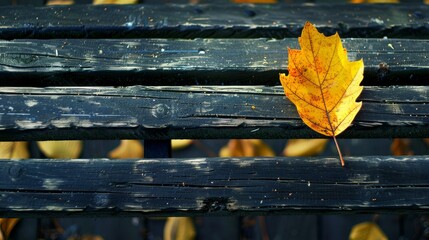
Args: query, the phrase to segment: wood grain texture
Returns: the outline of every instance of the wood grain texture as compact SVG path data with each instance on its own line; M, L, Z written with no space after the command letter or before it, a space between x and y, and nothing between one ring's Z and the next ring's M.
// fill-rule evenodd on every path
M322 137L303 124L294 106L285 98L282 87L242 86L167 86L149 87L136 86L122 88L100 87L0 88L0 140L87 139L169 139L198 138L203 139L216 138L220 139L235 138L311 138ZM399 137L429 137L429 87L425 86L410 87L366 87L357 101L363 101L363 105L352 126L339 136L349 138Z
M427 211L429 207L429 190L427 182L427 175L429 168L429 156L387 157L368 157L346 157L346 167L342 169L336 158L237 158L158 159L124 160L90 159L68 160L44 159L33 159L21 161L0 160L0 216L25 216L74 215L169 215L215 215L313 213L328 212L333 213Z
M48 86L73 85L152 85L279 85L279 73L287 72L287 48L299 48L297 38L279 40L257 39L197 39L193 40L175 39L80 39L29 40L0 41L0 77L2 86ZM350 39L343 39L343 45L348 51L349 60L364 59L365 67L363 85L428 85L427 77L429 73L428 57L429 53L429 40L381 39Z
M309 20L326 33L332 34L338 31L342 37L385 37L427 38L429 34L426 14L429 10L428 5L407 3L403 5L389 5L315 4L299 5L287 4L265 5L211 4L192 5L180 4L119 6L96 6L84 5L39 7L35 8L23 7L1 7L2 21L0 31L0 39L33 38L159 38L258 38L262 37L271 38L298 37L305 21Z

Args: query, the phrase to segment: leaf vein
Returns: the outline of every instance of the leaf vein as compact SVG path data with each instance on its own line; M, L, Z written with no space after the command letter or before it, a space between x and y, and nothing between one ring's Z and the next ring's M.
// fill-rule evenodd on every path
M325 110L315 105L308 101L304 98L297 94L297 92L293 90L289 87L286 85L284 85L286 88L290 90L290 92L300 100L306 103L311 106L313 106L313 107L322 111L326 111Z
M291 61L295 67L295 69L299 72L300 76L301 76L307 81L314 85L314 86L319 87L318 85L305 76L301 70L301 69L298 68L297 66L298 66L292 58Z
M348 111L347 115L338 123L334 130L334 134L336 131L342 124L352 112L355 112L353 111L361 105L357 105L350 111Z
M346 97L344 97L347 91L350 87L352 85L353 81L349 81L349 82L345 90L342 94L341 96L334 106L330 109L329 113L331 113L337 106L341 101L341 100L345 98ZM351 79L355 79L355 78L357 75L359 71L356 71L356 73L354 77ZM356 93L358 91L357 89ZM355 93L351 94L352 95Z

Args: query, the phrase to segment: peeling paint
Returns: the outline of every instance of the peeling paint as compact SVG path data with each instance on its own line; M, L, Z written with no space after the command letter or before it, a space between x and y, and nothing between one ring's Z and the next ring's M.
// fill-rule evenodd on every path
M87 119L82 119L75 117L70 117L68 118L64 118L53 120L51 121L51 125L52 125L58 128L68 128L72 126L85 127L92 127L94 123Z
M48 179L44 179L42 187L49 190L57 190L59 187L64 181L60 179L52 178L46 178Z
M160 161L161 160L149 159L144 159L136 161L136 164L140 164L151 163L159 163Z
M372 177L368 174L356 174L350 177L349 176L349 181L353 183L372 183L377 184L380 182L377 180L367 180L371 178Z
M143 178L143 181L146 182L153 182L154 181L153 177L149 176L147 176Z
M396 114L403 114L404 112L402 108L401 108L399 104L389 104L389 107L392 112Z
M32 107L37 105L38 103L38 101L34 100L27 100L24 102L28 107Z
M47 124L42 122L43 121L39 121L23 120L18 120L14 122L16 123L16 124L19 128L26 129L37 129L44 128L48 125Z
M253 160L249 160L245 159L247 160L241 159L236 159L238 160L233 162L236 163L238 166L243 167L248 167L252 165L252 164L256 162Z
M196 171L197 170L203 170L202 166L201 165L207 164L207 162L205 158L200 158L198 159L194 159L186 160L182 161L186 164L194 165L193 166ZM203 169L206 170L208 169Z
M59 107L57 108L63 112L69 112L73 109L70 107Z

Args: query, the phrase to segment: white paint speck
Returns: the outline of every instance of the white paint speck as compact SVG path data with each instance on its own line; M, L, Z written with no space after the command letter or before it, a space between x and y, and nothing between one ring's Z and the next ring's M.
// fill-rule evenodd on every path
M307 186L310 187L311 185L310 181L308 181Z
M251 133L256 132L260 130L261 129L258 128L251 130Z

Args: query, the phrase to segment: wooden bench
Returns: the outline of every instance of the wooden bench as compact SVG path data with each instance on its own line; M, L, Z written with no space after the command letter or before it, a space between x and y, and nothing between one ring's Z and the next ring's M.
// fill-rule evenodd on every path
M309 213L406 212L429 211L429 156L386 156L346 157L346 167L341 167L336 156L328 158L171 158L170 139L208 139L253 138L269 139L316 138L321 137L303 124L294 107L285 97L277 75L287 69L287 47L297 48L297 38L306 20L310 20L326 34L339 33L351 59L365 59L364 90L360 97L363 107L350 128L339 136L345 138L388 138L397 137L418 138L429 137L429 24L429 6L421 4L391 5L306 4L246 5L171 5L102 6L1 7L0 23L0 141L83 139L145 139L145 158L136 160L84 159L62 160L54 159L0 160L0 216L9 217L90 215L171 216Z

